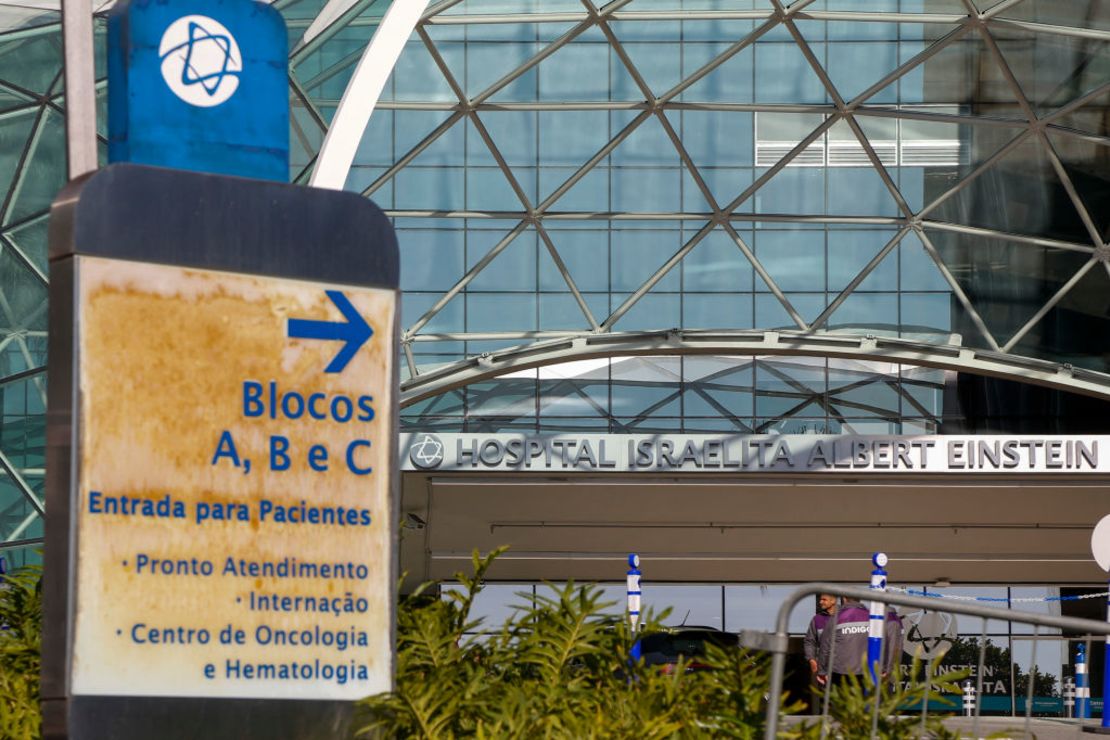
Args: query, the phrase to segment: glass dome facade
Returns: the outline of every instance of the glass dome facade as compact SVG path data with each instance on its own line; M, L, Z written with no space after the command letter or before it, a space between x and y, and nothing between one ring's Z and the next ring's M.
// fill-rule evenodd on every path
M976 351L1108 373L1110 178L1110 6L1100 0L799 0L614 0L441 0L430 3L401 54L362 138L345 186L382 205L397 226L402 255L404 384L546 342L611 340L604 357L558 359L416 400L403 411L402 425L416 429L917 433L939 431L952 413L954 372L923 366L931 351ZM0 3L0 316L0 470L0 536L11 550L39 543L45 428L46 214L65 172L59 15L53 3L5 3ZM384 0L278 0L290 36L291 180L306 183L356 67L389 4ZM838 357L817 351L786 357L752 351L699 351L685 335L700 332L913 341L922 360ZM668 356L650 356L631 340L648 336L677 343ZM982 401L985 417L1019 412Z
M402 244L406 354L410 376L468 358L559 337L666 330L784 331L909 339L937 346L973 348L1105 371L1108 273L1105 210L1110 18L1101 3L1003 2L840 0L820 2L631 0L600 6L577 2L512 3L466 1L433 4L404 51L361 143L346 186L373 198L394 217ZM882 429L861 422L870 415L909 429L935 429L942 373L903 365L759 357L635 359L534 370L411 406L406 421L414 427L525 428L625 427L653 416L659 429L780 430L784 414L810 429ZM723 382L705 364L733 368Z

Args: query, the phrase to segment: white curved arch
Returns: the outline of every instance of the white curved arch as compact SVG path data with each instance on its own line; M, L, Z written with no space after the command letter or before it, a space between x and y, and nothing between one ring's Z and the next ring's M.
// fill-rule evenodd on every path
M677 330L666 331L590 334L547 340L472 357L412 377L401 383L401 407L454 389L526 369L572 361L612 356L707 355L808 356L894 362L994 377L1110 400L1110 375L1060 363L959 346L934 344L898 338L791 331L751 331Z
M309 185L316 187L339 190L343 189L360 141L383 89L404 47L428 5L428 0L394 0L385 14L363 54L343 95L321 147ZM339 0L336 5L350 7L346 0ZM333 9L338 15L342 15L341 9Z

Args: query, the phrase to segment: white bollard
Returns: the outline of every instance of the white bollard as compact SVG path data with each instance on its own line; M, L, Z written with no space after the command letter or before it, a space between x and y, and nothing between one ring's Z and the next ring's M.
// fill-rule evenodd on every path
M1074 714L1075 700L1076 691L1075 690L1075 683L1073 678L1069 676L1064 679L1063 700L1066 718L1073 718Z

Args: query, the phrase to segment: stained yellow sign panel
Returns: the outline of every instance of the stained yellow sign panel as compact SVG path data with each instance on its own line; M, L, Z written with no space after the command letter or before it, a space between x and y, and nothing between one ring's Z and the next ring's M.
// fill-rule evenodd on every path
M390 495L395 292L87 257L77 261L79 389L79 455L73 692L81 694L351 699L389 689L392 671L393 522Z

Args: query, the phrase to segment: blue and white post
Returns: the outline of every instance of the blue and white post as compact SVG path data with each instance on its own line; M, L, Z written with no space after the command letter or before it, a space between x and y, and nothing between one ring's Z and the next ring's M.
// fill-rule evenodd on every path
M1092 554L1098 565L1110 575L1110 514L1100 520L1092 531L1091 542ZM1107 635L1104 647L1105 660L1103 670L1103 705L1101 726L1102 730L1097 734L1110 734L1110 635ZM1086 674L1086 661L1084 665L1083 683L1079 684L1079 665L1077 657L1077 717L1086 718L1090 716L1089 702L1090 692L1089 675ZM1085 691L1087 698L1084 704L1088 713L1082 714L1078 713L1079 703L1079 685L1086 687ZM1108 611L1107 618L1110 623L1110 600L1108 600Z
M1101 727L1104 728L1104 732L1099 734L1110 734L1110 633L1105 637L1104 648L1103 678L1102 697L1102 712ZM1107 617L1108 622L1110 622L1110 596L1108 596Z
M1076 660L1075 664L1076 680L1075 698L1076 708L1075 716L1079 719L1086 719L1090 717L1090 698L1089 677L1087 667L1086 644L1080 643L1077 647Z
M637 554L633 553L628 556L629 569L627 573L627 607L631 631L634 636L638 629L641 607L641 591L640 580L642 575L639 568L640 560ZM630 655L631 661L638 661L641 656L641 640L635 639L632 646Z
M627 573L627 606L631 630L634 634L637 630L640 617L641 603L641 590L640 581L642 573L639 568L640 560L637 554L633 553L628 556L629 569Z
M877 687L880 679L880 671L876 671L876 665L882 665L882 646L886 616L886 608L884 603L873 599L870 603L869 637L868 644L868 659L870 674L873 682ZM888 556L882 552L875 552L872 557L872 561L876 568L871 573L870 589L874 591L885 592L887 585L887 572L884 568L889 562Z

